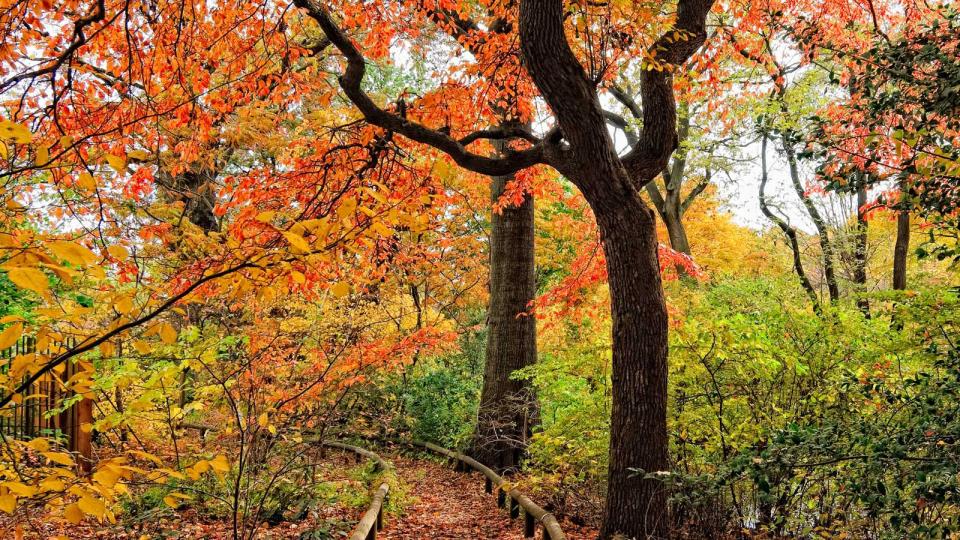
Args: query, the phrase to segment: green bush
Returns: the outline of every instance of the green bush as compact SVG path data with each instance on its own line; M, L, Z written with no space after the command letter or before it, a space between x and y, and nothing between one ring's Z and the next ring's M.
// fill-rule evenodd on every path
M405 380L398 380L391 387L401 404L403 413L398 427L409 431L412 437L452 448L462 447L472 435L476 418L482 379L486 335L484 331L466 335L462 340L460 351L455 354L433 359L424 359L406 373Z

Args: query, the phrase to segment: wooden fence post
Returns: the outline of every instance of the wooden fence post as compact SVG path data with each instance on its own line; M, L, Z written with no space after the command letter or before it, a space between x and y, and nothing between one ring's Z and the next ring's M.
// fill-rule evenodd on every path
M524 510L524 538L535 538L535 521L532 515L528 512Z

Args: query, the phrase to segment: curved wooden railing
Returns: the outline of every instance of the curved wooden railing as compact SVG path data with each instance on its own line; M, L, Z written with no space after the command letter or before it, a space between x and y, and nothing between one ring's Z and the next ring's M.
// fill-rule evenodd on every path
M389 486L388 482L382 482L374 494L368 509L350 534L349 540L374 540L378 531L383 528L383 510L389 491ZM383 472L392 470L392 465L373 452L356 446L334 441L322 441L324 446L346 450L357 454L358 458L364 457L374 462L375 470Z
M566 540L566 537L554 515L546 511L516 489L507 481L491 469L472 458L461 453L449 450L431 443L420 441L403 442L424 448L453 460L458 469L465 471L467 466L486 476L485 487L487 493L492 493L496 488L498 503L502 508L508 508L511 518L518 518L522 508L524 515L524 538L534 538L536 530L536 524L539 523L544 531L543 538L550 540Z

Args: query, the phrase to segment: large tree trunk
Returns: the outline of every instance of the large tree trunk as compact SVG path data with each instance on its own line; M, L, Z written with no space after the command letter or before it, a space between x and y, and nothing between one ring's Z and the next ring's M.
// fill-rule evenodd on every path
M661 284L657 254L657 242L653 212L636 196L619 200L617 205L594 205L605 253L610 291L613 329L612 390L608 489L600 538L611 538L618 534L637 539L670 537L667 506L667 491L662 481L655 478L645 478L645 474L670 470L666 421L668 332L666 307Z
M461 166L486 175L506 175L539 164L548 164L576 184L594 211L602 237L607 260L612 312L612 404L609 484L601 536L609 539L617 533L636 538L669 538L667 498L662 481L637 475L638 468L652 474L668 470L668 440L666 430L667 344L667 315L659 271L654 217L637 192L664 169L677 146L676 109L671 66L682 66L707 38L706 19L714 0L678 0L672 27L649 46L669 68L641 71L642 130L636 145L621 159L609 134L597 90L597 81L588 75L571 48L564 29L565 11L563 0L521 0L519 7L519 41L525 68L556 117L558 127L541 139L528 133L520 137L535 144L499 159L472 154L465 146L471 135L455 141L447 132L428 127L380 108L361 88L366 64L362 54L321 5L308 0L294 0L295 5L307 10L348 63L338 82L368 122L445 152ZM475 136L501 138L506 135L486 132Z
M690 245L680 211L679 205L666 207L662 216L668 235L670 243L672 249L676 251L687 255L691 255L691 250Z
M500 213L493 211L490 244L490 298L488 312L488 335L484 376L474 448L477 459L494 469L502 472L517 467L537 414L533 394L526 381L511 379L512 373L537 362L536 318L527 314L536 291L534 247L534 199L527 193L521 205L504 207ZM496 203L512 176L492 177L491 202Z

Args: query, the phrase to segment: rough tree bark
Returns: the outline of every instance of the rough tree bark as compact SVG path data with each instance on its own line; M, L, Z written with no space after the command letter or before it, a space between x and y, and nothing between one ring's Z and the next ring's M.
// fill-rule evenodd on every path
M512 379L512 373L533 364L537 361L536 318L527 313L536 292L534 246L534 198L528 192L519 206L504 206L500 212L493 211L490 241L490 296L488 310L488 332L484 376L473 452L479 460L500 473L516 468L527 443L535 418L534 397L527 381ZM491 206L497 202L514 175L491 176ZM501 156L506 149L504 141L497 141L493 144Z
M557 127L542 137L520 130L483 130L456 140L443 130L429 128L378 106L361 88L366 65L361 53L317 0L293 0L296 6L304 8L348 61L339 83L345 94L370 123L445 152L460 166L482 174L503 176L537 164L548 164L573 182L586 198L596 216L606 258L611 299L612 331L612 406L609 475L601 538L669 538L669 524L666 488L655 474L669 469L666 417L667 363L667 315L659 271L654 212L642 200L638 191L663 170L677 146L676 109L672 75L706 40L706 17L714 0L679 0L673 27L653 43L661 69L644 69L641 76L642 131L632 151L620 158L607 129L595 82L589 78L566 41L563 0L524 0L520 1L519 40L525 67L556 118ZM507 156L485 156L469 151L468 143L481 139L520 138L529 142L527 149L510 151Z
M892 284L894 290L905 290L907 287L907 266L910 238L910 214L908 209L904 208L898 211L896 237L894 250L893 271L893 277ZM901 192L905 193L907 188L904 182L900 181L900 188Z
M644 187L653 206L666 227L671 249L687 255L692 255L690 244L682 217L698 196L702 194L710 183L710 171L705 171L704 177L683 197L683 193L687 162L686 152L681 149L676 152L669 166L664 168L660 176L663 186L658 185L657 179L648 182ZM678 109L678 122L677 137L678 145L682 145L689 135L690 123L689 113L685 104L681 103ZM642 120L642 108L622 89L615 86L610 91L638 120ZM638 141L625 120L607 112L607 121L623 130L630 145L635 146ZM686 273L685 267L679 264L677 270L682 274Z
M489 267L490 271L487 342L484 375L476 427L471 453L482 462L502 474L516 468L526 447L537 417L535 396L529 381L512 379L514 371L533 365L537 361L536 318L526 315L536 293L534 239L534 202L532 194L527 193L519 206L505 206L500 212L493 209L509 182L515 178L515 174L491 175L491 222ZM513 25L490 9L493 22L487 25L480 24L462 13L437 7L423 6L424 13L470 53L480 56L486 40L510 32ZM518 118L516 103L506 102L492 104L501 120L496 130L503 132L528 131L529 127L506 118ZM491 141L496 157L504 158L510 153L507 139L496 139Z

